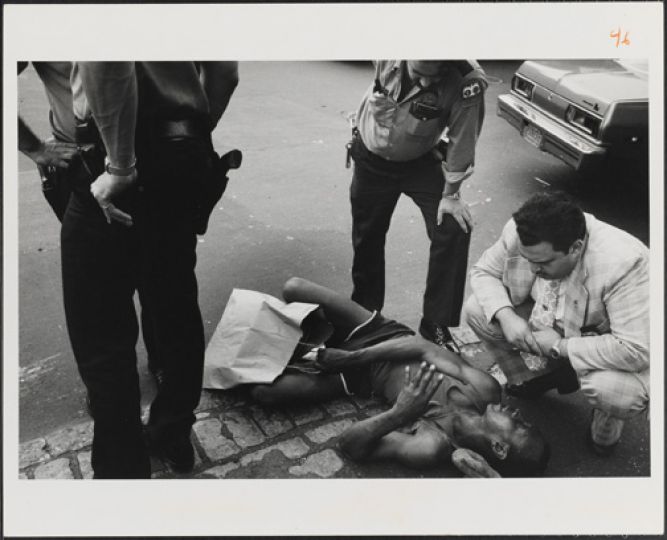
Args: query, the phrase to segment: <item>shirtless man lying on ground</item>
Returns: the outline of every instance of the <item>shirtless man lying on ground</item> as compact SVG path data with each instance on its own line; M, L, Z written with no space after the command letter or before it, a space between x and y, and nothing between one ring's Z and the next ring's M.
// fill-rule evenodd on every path
M272 383L255 385L250 391L254 399L268 406L290 403L319 402L346 395L378 396L393 404L389 410L354 424L339 437L341 451L353 460L391 459L409 467L420 468L435 467L451 461L468 476L513 476L526 477L543 475L549 456L549 447L538 430L525 422L518 412L500 403L501 391L498 382L486 373L471 366L459 356L420 337L407 327L368 310L327 288L300 278L292 278L283 286L284 301L319 304L321 313L336 329L325 347L305 356L310 360L290 364L287 370Z

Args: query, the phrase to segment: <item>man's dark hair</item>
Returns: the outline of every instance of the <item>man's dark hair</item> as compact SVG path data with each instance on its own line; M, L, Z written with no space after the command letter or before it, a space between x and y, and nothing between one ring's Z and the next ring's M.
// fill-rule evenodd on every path
M551 453L549 444L538 429L531 426L528 430L528 437L522 446L510 445L507 456L501 460L493 451L488 437L481 433L470 434L460 438L459 443L461 447L468 448L477 452L483 456L491 467L504 477L539 477L544 475Z
M586 224L583 212L579 206L565 194L561 192L536 194L526 201L513 215L520 241L525 246L532 246L544 241L550 243L555 251L567 253L574 241L585 238L586 230Z

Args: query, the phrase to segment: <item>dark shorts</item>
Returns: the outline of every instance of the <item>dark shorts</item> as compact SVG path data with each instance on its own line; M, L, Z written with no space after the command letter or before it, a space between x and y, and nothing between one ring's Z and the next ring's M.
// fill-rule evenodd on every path
M356 328L340 344L328 343L328 346L347 351L355 351L401 337L415 335L415 332L408 327L394 320L387 319L377 312L363 325ZM360 367L348 368L342 371L342 377L348 393L362 397L370 397L372 393L372 366L365 365Z

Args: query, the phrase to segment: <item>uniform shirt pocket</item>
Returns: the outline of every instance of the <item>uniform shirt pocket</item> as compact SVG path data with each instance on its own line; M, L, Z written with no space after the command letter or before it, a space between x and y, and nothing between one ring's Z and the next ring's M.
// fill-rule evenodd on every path
M368 99L368 106L371 114L376 124L381 127L386 128L390 128L392 125L392 121L398 104L390 97L378 92L374 92Z
M441 131L439 125L439 119L436 118L424 120L417 118L410 114L406 117L405 129L406 133L416 138L432 138Z

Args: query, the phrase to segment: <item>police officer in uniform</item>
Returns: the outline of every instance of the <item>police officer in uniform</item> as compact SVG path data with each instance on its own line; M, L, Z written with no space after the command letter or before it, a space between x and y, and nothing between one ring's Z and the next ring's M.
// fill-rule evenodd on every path
M352 275L354 287L352 299L369 310L381 310L384 302L385 282L384 245L392 214L401 194L406 194L418 205L423 215L431 245L420 332L426 338L442 346L452 342L448 327L458 325L463 299L472 220L467 206L461 198L461 183L473 173L475 150L484 115L484 92L487 86L483 71L475 61L452 61L396 60L375 62L375 78L363 98L357 114L349 152L354 161L354 172L350 190L353 225L352 235L354 252Z
M203 327L198 304L195 272L197 216L203 184L211 179L213 156L210 133L222 115L238 81L237 62L79 62L78 66L84 91L107 153L106 170L85 190L74 190L64 216L61 236L64 298L68 330L81 377L87 388L94 424L92 462L95 478L150 478L149 448L178 472L192 470L195 455L189 437L201 391L204 347ZM140 418L140 396L135 347L139 331L132 297L138 288L141 292L145 340L148 332L153 348L151 355L162 373L157 395L150 408L147 447Z
M43 194L59 220L62 221L73 185L79 182L90 184L96 175L103 171L104 148L90 118L90 112L76 72L71 62L32 62L33 68L42 82L49 105L49 122L51 127L52 137L44 140L37 136L20 115L18 119L18 142L19 150L32 160L38 168L41 177ZM28 66L29 62L19 62L18 73L22 73Z

